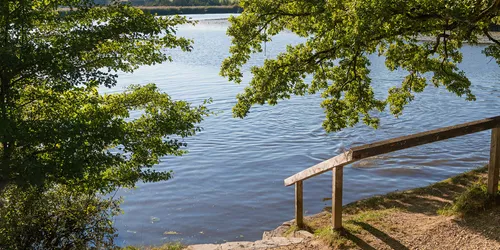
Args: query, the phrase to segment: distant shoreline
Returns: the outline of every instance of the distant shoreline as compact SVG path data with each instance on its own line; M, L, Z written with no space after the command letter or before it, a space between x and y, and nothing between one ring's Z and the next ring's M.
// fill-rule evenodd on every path
M244 10L240 6L236 5L229 6L133 6L147 12L154 14L161 15L175 15L180 14L178 15L189 14L211 14L236 13L240 13ZM71 9L67 8L60 8L59 11L62 12L67 12Z
M187 14L211 14L234 13L240 13L244 10L240 7L236 5L232 6L134 6L146 12L159 15L166 15Z
M217 6L154 6L138 5L133 7L135 7L140 9L146 12L158 15L175 15L198 14L228 14L241 13L244 9L237 5ZM493 26L489 29L492 31L491 34L495 39L500 40L500 26ZM418 36L417 40L425 42L435 41L436 37L422 36ZM493 44L494 42L490 41L487 37L483 36L478 39L478 44ZM68 8L60 8L59 11L64 12L70 11Z
M237 5L223 5L219 6L215 5L205 6L161 6L139 5L135 6L135 5L132 7L136 7L142 9L197 9L212 8L216 8L231 9L236 7L238 8L242 8Z

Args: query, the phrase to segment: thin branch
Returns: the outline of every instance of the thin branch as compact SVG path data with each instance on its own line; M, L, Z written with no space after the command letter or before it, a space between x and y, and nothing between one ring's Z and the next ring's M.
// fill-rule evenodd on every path
M483 30L484 36L485 34L488 38L490 40L496 44L500 46L500 41L499 41L491 36L491 33L490 35L487 29L485 29Z
M475 22L476 22L482 19L488 15L492 14L493 11L498 10L498 9L500 5L500 0L495 0L490 6L485 9L475 18Z

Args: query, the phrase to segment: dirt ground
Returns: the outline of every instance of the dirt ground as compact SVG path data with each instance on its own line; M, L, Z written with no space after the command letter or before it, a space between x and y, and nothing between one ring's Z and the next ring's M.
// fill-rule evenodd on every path
M456 197L465 191L468 186L486 181L486 172L483 168L435 184L427 187L375 197L350 204L345 207L343 222L345 230L340 233L328 229L331 217L327 207L325 212L306 218L307 230L314 233L314 237L300 244L286 246L275 248L280 250L291 249L489 249L500 249L500 204L486 210L467 215L447 215L441 211L448 209Z

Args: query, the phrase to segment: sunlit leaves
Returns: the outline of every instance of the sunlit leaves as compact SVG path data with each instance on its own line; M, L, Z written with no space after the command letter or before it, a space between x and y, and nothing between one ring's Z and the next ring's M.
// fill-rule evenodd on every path
M227 33L232 37L231 56L225 59L221 67L221 75L237 83L242 83L242 66L247 63L253 53L261 52L263 43L285 29L307 39L303 43L289 47L275 58L266 60L262 66L251 68L253 76L244 92L237 96L238 102L232 111L236 117L245 117L254 104L277 104L279 100L309 93L320 93L324 100L321 105L327 115L323 125L327 131L336 131L356 124L361 120L368 125L376 127L378 123L377 113L383 111L387 105L391 113L397 116L401 115L406 105L416 98L415 94L423 91L429 83L437 87L442 86L451 92L470 100L476 99L470 90L471 83L457 65L463 60L460 50L464 43L477 44L479 36L488 35L488 27L498 19L500 1L436 1L432 0L402 1L383 0L355 1L320 0L316 1L295 0L291 1L275 0L244 0L240 3L244 8L242 15L230 19L231 25ZM373 92L368 55L377 55L385 57L385 63L389 70L400 70L407 72L407 76L401 79L401 85L389 88L387 97L376 97ZM500 59L499 43L490 37L496 44L485 50L486 55ZM312 80L306 80L309 75Z
M179 16L157 17L125 4L117 3L106 7L96 6L89 0L51 0L17 1L11 0L0 3L0 122L0 184L7 182L23 186L59 183L85 191L100 191L105 193L122 186L133 187L137 181L157 181L171 178L172 172L157 172L151 169L165 155L184 155L186 144L182 139L193 135L201 129L198 125L209 112L204 105L194 106L187 102L173 99L152 84L141 86L135 85L120 93L102 95L97 88L115 86L117 79L117 71L132 72L140 66L160 63L171 60L163 51L174 48L186 51L191 50L191 40L176 36L176 26L190 22Z
M184 101L174 101L166 93L162 93L152 84L142 86L132 86L124 93L100 95L95 88L74 88L68 91L60 92L41 87L28 87L20 100L33 100L23 107L20 119L16 122L19 132L16 136L16 142L24 146L15 151L12 156L18 166L26 165L41 172L34 176L26 175L21 180L28 178L37 178L37 180L71 183L79 183L78 186L95 189L104 188L100 191L109 191L118 186L133 187L137 180L156 181L170 178L170 173L143 172L142 167L151 167L159 162L160 157L167 155L183 155L186 144L179 139L194 135L200 128L196 126L208 112L204 106L194 107ZM137 118L130 119L133 110L143 113ZM176 137L170 140L164 136Z

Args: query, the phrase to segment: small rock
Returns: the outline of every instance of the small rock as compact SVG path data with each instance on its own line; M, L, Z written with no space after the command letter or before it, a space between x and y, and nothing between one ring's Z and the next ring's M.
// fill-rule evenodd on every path
M271 238L272 236L272 232L268 231L264 231L263 233L262 240L267 240Z
M300 230L294 233L294 237L301 238L313 238L314 236L313 234L307 231L303 230Z

